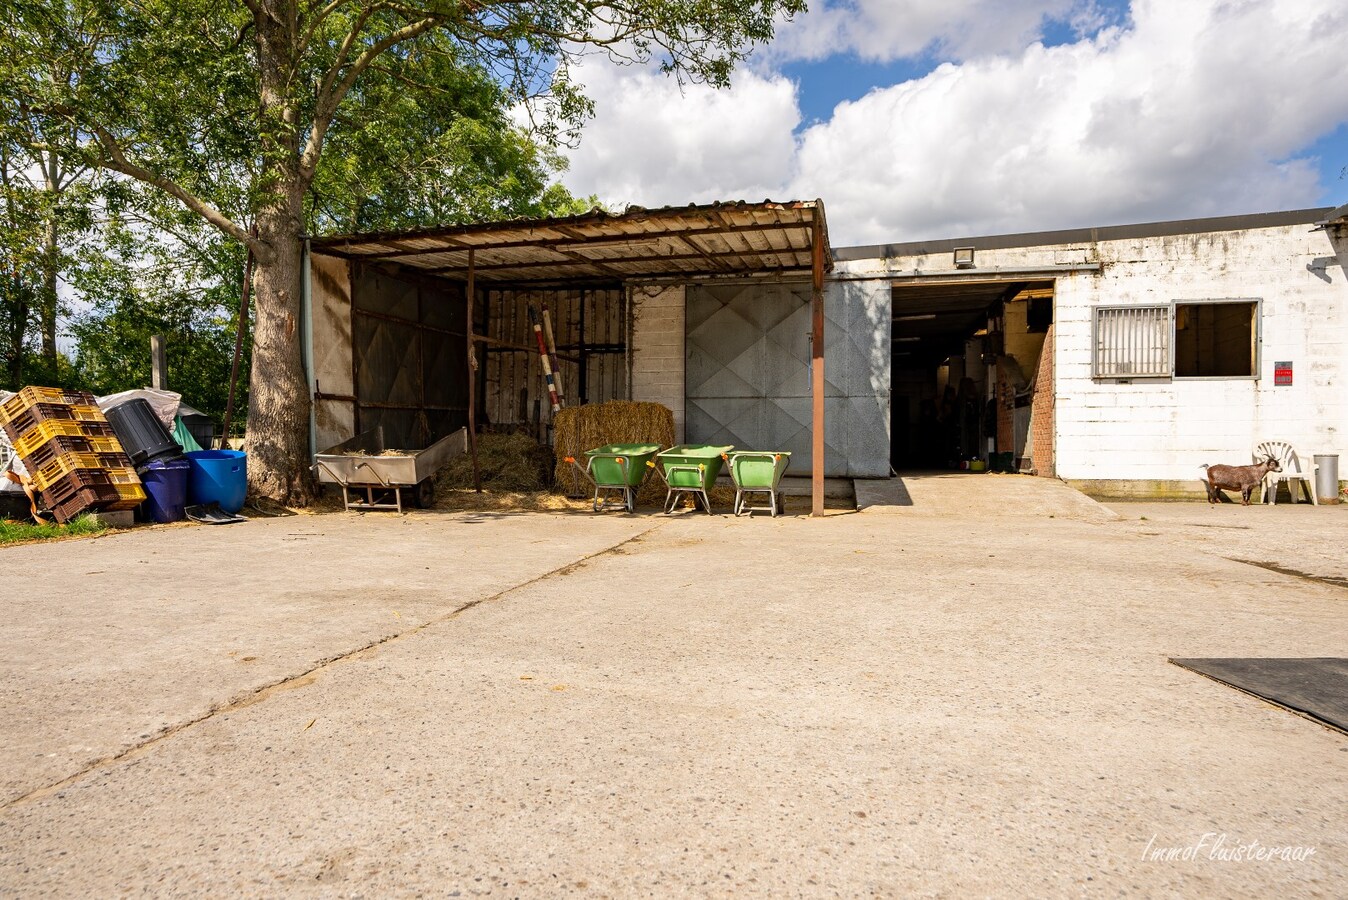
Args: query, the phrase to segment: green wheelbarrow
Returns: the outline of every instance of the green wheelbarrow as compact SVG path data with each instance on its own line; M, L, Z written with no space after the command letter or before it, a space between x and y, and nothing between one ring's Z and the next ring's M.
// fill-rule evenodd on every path
M736 489L733 512L736 517L746 512L767 511L774 517L780 514L782 505L779 501L778 492L779 483L789 464L790 453L785 451L734 451L726 456L731 477ZM768 506L748 506L748 494L767 493Z
M664 512L668 515L674 511L686 496L693 496L695 505L700 497L702 507L708 514L712 514L708 491L720 474L727 453L733 450L733 446L723 446L686 444L676 446L657 454L654 461L647 464L654 468L668 486Z
M620 495L622 506L629 512L635 512L636 496L647 471L650 460L660 449L659 444L613 444L585 451L586 462L583 468L574 457L567 457L566 461L576 467L594 486L593 510L597 512L606 508L613 499L612 494Z

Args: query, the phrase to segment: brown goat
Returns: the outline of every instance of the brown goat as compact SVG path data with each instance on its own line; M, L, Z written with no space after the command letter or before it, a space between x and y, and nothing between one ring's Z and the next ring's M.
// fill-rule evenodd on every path
M1241 492L1243 505L1248 506L1253 489L1262 483L1268 472L1281 472L1281 467L1276 458L1269 456L1263 463L1245 466L1211 465L1204 464L1201 468L1205 470L1204 482L1210 504L1224 500L1223 490L1237 490Z

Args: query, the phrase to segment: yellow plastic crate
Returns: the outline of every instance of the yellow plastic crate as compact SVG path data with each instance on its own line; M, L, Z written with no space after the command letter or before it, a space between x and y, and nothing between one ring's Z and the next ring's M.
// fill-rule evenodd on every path
M115 433L108 423L87 422L59 419L53 419L39 422L20 436L13 444L20 457L30 455L33 450L50 439L57 436L95 438L93 437L105 437L116 440ZM118 441L118 450L109 452L120 452L122 449ZM20 449L21 444L28 452Z
M105 472L114 483L121 484L126 483L139 484L140 480L133 467L109 467L101 455L94 453L68 453L60 456L31 474L31 481L38 490L43 491L56 482L77 470L91 470Z
M103 423L107 422L106 417L101 409L95 404L71 404L70 409L75 420L86 422L96 422Z
M92 406L95 402L93 395L83 391L35 386L26 386L0 405L0 422L11 421L25 410L37 403L54 403L59 404Z
M107 504L104 508L110 511L116 511L133 509L146 500L146 493L138 480L136 484L114 484L120 497L117 501Z
M30 457L44 444L56 437L71 437L80 438L88 442L94 452L107 453L121 453L124 449L116 437L91 435L85 432L82 423L64 420L55 420L41 423L33 429L26 433L13 445L16 452L21 458Z

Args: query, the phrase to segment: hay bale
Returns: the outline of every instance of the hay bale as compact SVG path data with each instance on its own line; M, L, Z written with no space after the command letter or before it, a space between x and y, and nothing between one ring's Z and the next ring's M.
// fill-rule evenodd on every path
M484 433L478 436L477 444L479 467L483 489L501 492L536 492L546 490L552 486L553 452L525 433L507 434ZM437 489L473 488L473 465L471 455L465 454L451 459L437 475Z
M555 485L557 490L573 497L588 496L593 488L565 459L569 456L582 461L585 450L616 443L655 443L666 449L673 445L675 438L673 414L668 407L652 402L610 401L604 403L565 408L556 413L553 420L556 457ZM653 473L647 479L638 495L638 503L642 505L660 504L664 497L664 485Z

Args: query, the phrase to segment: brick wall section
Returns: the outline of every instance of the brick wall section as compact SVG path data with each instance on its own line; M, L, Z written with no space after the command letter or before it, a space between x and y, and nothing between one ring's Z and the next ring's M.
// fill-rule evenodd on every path
M657 402L670 408L674 417L676 442L683 442L685 430L685 291L682 286L660 287L634 286L630 292L629 299L632 318L631 349L631 395L633 400Z
M1037 475L1055 478L1054 443L1054 414L1056 398L1054 386L1054 338L1053 327L1049 326L1034 382L1032 429L1032 456Z

